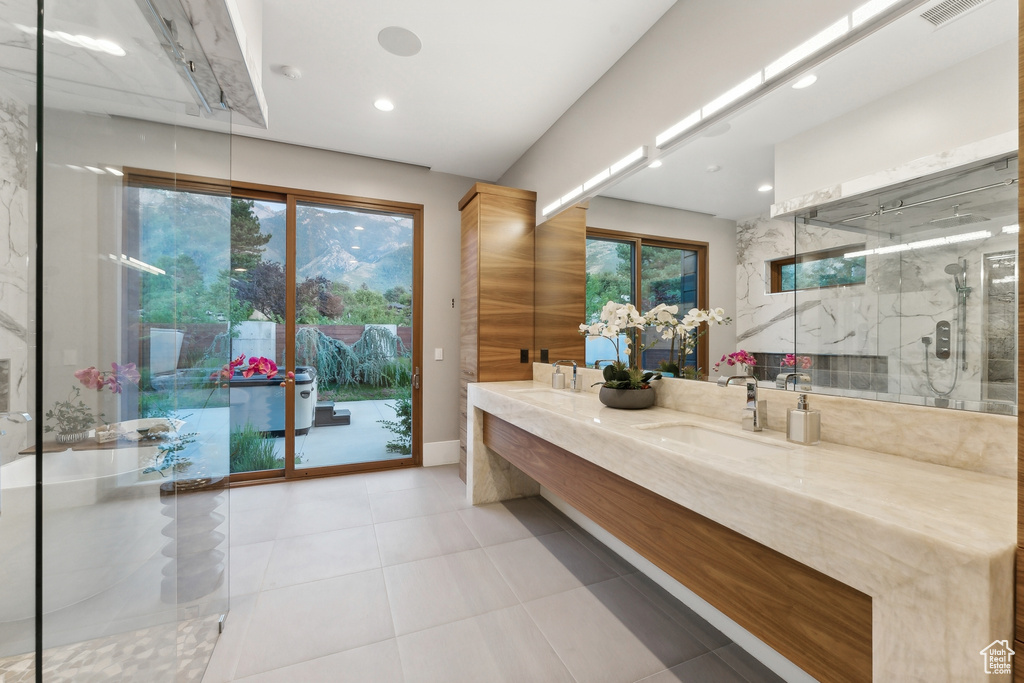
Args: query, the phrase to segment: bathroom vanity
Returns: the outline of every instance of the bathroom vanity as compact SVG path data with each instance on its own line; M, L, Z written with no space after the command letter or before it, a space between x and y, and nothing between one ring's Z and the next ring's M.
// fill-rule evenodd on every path
M550 380L468 385L468 495L474 505L539 493L543 486L814 677L830 681L987 681L980 651L995 640L1012 639L1016 493L1015 479L829 442L828 406L823 406L823 444L811 447L786 442L782 414L797 398L792 392L769 392L769 426L761 433L744 432L739 425L745 394L742 387L719 388L704 382L661 382L658 408L626 412L601 406L595 393L552 390ZM702 413L669 409L684 391L704 398L693 403Z

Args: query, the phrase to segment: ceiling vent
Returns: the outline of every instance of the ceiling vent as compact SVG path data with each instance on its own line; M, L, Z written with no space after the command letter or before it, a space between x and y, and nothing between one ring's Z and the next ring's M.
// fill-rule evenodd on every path
M989 1L990 0L946 0L921 14L921 17L932 23L936 27L940 27L970 11Z

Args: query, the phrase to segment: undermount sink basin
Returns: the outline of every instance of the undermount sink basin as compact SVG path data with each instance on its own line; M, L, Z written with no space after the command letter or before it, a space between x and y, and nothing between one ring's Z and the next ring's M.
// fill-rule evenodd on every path
M728 433L689 423L638 425L634 428L658 437L665 444L681 444L710 452L738 452L754 454L781 454L791 451L792 447L788 444L769 443L755 437Z

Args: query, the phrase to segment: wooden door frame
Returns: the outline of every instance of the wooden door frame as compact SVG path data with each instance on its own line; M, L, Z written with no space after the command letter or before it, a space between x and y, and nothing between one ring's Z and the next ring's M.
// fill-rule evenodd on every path
M294 339L296 328L295 318L296 248L295 214L298 203L310 203L371 212L407 215L413 219L413 277L412 362L414 371L423 369L422 304L423 300L424 206L419 204L236 181L125 167L124 187L133 186L160 187L176 190L190 190L241 198L280 202L286 204L286 280L289 284L286 295L286 371L295 369ZM285 420L286 440L285 468L245 473L232 473L229 478L232 485L262 484L289 479L312 478L359 472L422 466L422 373L420 373L420 388L412 388L412 452L409 457L383 461L304 468L294 468L294 410L286 410ZM294 406L294 383L285 381L286 405Z

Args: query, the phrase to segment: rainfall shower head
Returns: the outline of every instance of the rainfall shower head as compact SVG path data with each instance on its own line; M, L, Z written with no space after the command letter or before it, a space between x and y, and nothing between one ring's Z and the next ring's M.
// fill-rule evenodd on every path
M929 225L942 228L958 227L975 223L983 222L990 220L986 217L973 215L971 214L960 214L958 211L959 205L953 205L953 215L947 217L930 220Z
M960 262L948 264L944 269L945 274L954 275L954 281L957 292L961 291L966 283L966 261ZM963 281L960 280L962 276Z

